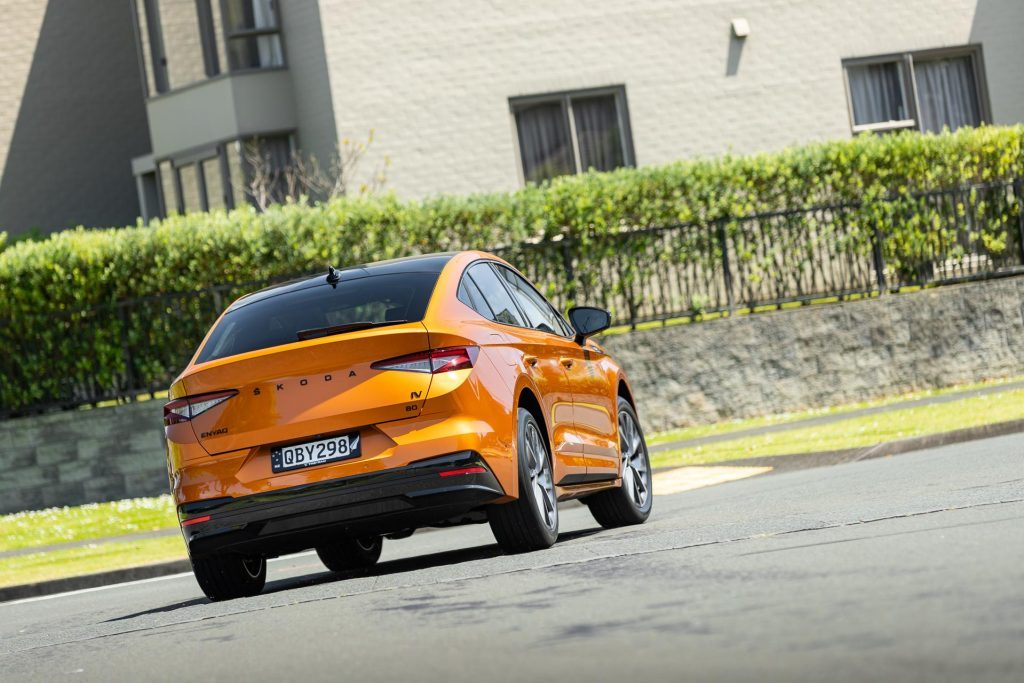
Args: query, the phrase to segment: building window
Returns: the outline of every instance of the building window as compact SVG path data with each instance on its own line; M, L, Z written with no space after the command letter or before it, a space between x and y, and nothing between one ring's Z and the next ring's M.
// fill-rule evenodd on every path
M535 184L562 175L588 170L607 171L634 164L631 138L624 86L510 99L515 124L524 180Z
M216 24L212 0L196 0L201 46L203 54L206 77L212 77L220 74L220 63L217 46L217 39Z
M188 213L232 208L238 203L232 180L228 148L223 145L194 154L162 162L157 165L165 213ZM242 181L240 172L235 180Z
M224 27L229 65L232 70L279 67L284 65L277 8L275 0L222 0L223 6Z
M977 126L986 121L985 90L980 46L928 51L844 61L853 132L885 132L904 129L938 132L948 127L951 131L963 126Z

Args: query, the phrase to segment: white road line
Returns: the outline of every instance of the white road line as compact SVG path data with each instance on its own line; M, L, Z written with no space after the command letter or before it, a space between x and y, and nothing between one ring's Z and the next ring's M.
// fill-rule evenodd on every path
M48 600L84 594L157 582L194 576L191 571L181 573L161 576L82 589L47 595L37 596L6 602L0 603L0 607L11 606ZM271 559L269 562L275 562L315 554L315 550L289 555Z

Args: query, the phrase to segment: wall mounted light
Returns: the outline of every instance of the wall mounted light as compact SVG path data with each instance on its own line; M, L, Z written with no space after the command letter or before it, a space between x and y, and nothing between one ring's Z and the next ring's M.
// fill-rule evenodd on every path
M744 18L736 18L732 20L731 25L732 31L735 37L742 39L747 37L750 33L750 26L748 20Z

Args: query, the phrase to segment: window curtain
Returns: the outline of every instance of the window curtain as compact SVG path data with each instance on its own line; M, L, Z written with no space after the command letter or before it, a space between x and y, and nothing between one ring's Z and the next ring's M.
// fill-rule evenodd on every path
M905 105L898 62L881 63L848 67L848 75L855 125L861 125L904 120L908 118Z
M939 133L947 125L951 131L963 126L978 126L981 122L981 118L977 86L971 56L914 63L915 76L918 92L920 122L922 130Z
M581 162L584 170L595 169L599 171L608 171L625 165L624 151L614 95L573 99L572 104Z
M575 169L569 132L562 104L558 101L533 106L519 110L516 114L516 121L525 179L529 182L540 182L561 175L573 173Z

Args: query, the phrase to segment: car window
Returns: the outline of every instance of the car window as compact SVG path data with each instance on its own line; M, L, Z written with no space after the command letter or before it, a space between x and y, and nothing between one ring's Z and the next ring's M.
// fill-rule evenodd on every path
M508 268L501 266L496 266L497 270L508 284L520 307L525 313L530 327L550 333L564 335L564 328L554 310L546 300L523 278Z
M470 277L463 277L458 290L458 299L477 312L486 318L491 320L495 319L494 315L477 286Z
M229 310L217 325L197 358L198 363L205 362L260 349L292 343L300 340L299 332L357 323L383 324L422 320L438 277L437 273L395 273L343 281L333 286L327 283L266 298Z
M499 322L523 327L525 324L516 306L508 292L488 263L478 263L468 269L467 274L477 286L493 313L493 319Z

